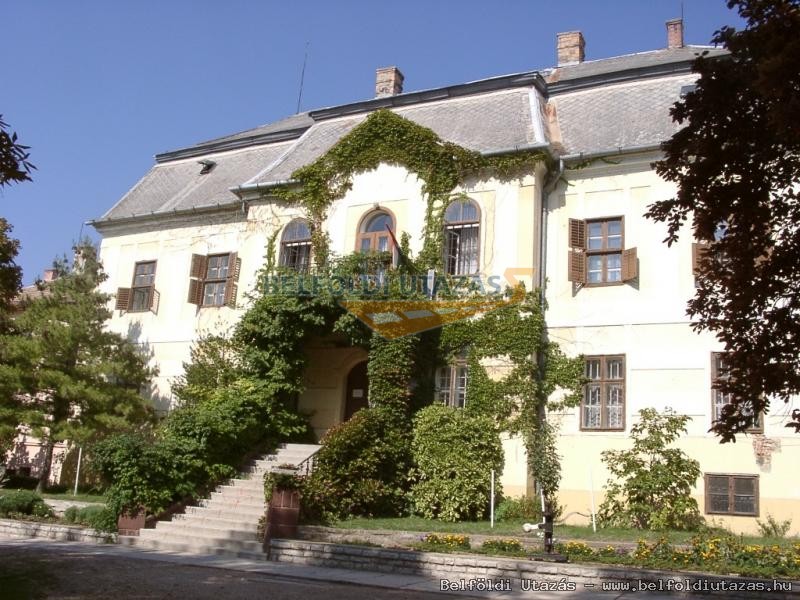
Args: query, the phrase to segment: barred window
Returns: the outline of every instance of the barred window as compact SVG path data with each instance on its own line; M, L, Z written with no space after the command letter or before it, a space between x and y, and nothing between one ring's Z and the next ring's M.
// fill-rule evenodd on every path
M280 266L300 272L307 272L310 266L311 252L311 232L308 221L301 219L295 219L288 224L284 230L281 241Z
M447 208L444 215L445 227L445 265L448 275L465 275L477 273L479 269L479 254L480 214L477 205L469 199L460 199L451 203Z
M585 387L581 410L581 428L588 430L625 430L625 356L593 356L586 359L586 376L589 381Z

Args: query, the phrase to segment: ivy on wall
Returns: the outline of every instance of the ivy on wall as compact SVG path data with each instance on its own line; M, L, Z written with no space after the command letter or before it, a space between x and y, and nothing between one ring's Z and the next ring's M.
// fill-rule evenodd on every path
M490 175L504 179L526 172L540 162L552 160L543 150L531 150L512 154L487 157L441 139L431 130L386 110L379 110L372 113L328 151L314 162L295 171L291 177L298 185L278 188L274 191L281 199L304 207L313 226L312 245L317 266L322 268L329 255L328 239L322 227L328 209L333 202L341 198L352 188L353 176L376 168L382 163L404 167L422 180L422 192L426 199L426 215L423 236L423 248L416 265L423 269L442 267L442 251L443 211L455 188L468 177Z
M562 404L576 405L583 378L583 360L567 358L547 337L542 305L538 293L526 292L522 304L510 304L477 318L457 322L436 330L392 340L371 333L352 315L339 308L329 286L322 285L310 296L268 295L258 296L239 329L243 343L256 347L251 351L263 354L264 361L279 364L282 375L292 374L286 391L300 392L305 359L303 345L311 335L339 335L343 343L360 345L369 350L370 405L382 411L402 434L397 439L409 440L412 412L433 401L435 368L447 364L457 354L466 353L469 369L466 413L493 419L499 428L522 434L528 451L530 467L543 492L552 499L560 479L554 427L545 420L548 400L559 387L566 391ZM357 254L333 258L323 226L330 206L352 188L354 176L384 164L401 166L420 177L426 210L421 252L416 258L410 255L408 234L403 234L400 245L406 260L386 275L381 297L385 299L424 297L420 290L403 289L399 282L403 275L443 269L444 209L458 195L453 191L469 177L508 179L531 173L539 163L550 163L549 155L539 149L488 157L440 139L434 132L386 110L375 111L317 160L291 174L295 183L274 189L270 193L303 209L312 225L312 247L316 277L333 278L373 271L386 256ZM277 273L274 235L270 240L264 278ZM483 290L455 290L445 277L441 296L480 295ZM345 290L345 297L363 297L367 288ZM501 364L500 373L492 374L487 364Z

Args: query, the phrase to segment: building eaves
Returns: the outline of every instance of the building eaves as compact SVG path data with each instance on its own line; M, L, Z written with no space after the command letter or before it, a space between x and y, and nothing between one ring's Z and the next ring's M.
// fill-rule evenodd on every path
M725 49L703 46L686 46L681 48L657 50L591 61L555 68L546 72L546 77L548 94L552 96L578 90L624 82L648 79L691 72L694 60L704 52L711 57L719 57L728 54Z
M369 112L384 108L398 108L431 102L479 94L513 88L533 86L542 94L546 96L546 85L544 80L537 71L519 73L506 75L450 86L401 94L393 96L371 99L343 105L310 111L310 116L317 121Z

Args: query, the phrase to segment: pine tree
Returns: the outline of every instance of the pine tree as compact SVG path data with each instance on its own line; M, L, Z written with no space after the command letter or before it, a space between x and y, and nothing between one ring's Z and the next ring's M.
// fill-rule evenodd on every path
M14 389L13 397L21 419L43 443L44 462L38 488L41 492L48 480L54 444L59 441L89 442L111 432L127 429L150 419L153 412L139 391L153 374L140 350L119 334L107 330L105 326L111 314L108 305L109 296L97 290L106 277L90 243L82 243L75 248L75 260L71 270L64 261L56 261L59 277L48 283L44 294L28 303L13 321L12 330L0 336L0 389Z

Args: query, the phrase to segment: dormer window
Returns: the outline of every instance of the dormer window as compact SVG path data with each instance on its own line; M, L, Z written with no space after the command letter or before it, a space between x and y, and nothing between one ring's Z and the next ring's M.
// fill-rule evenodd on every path
M209 173L216 166L216 162L208 159L204 159L197 162L201 165L200 175L204 175Z

